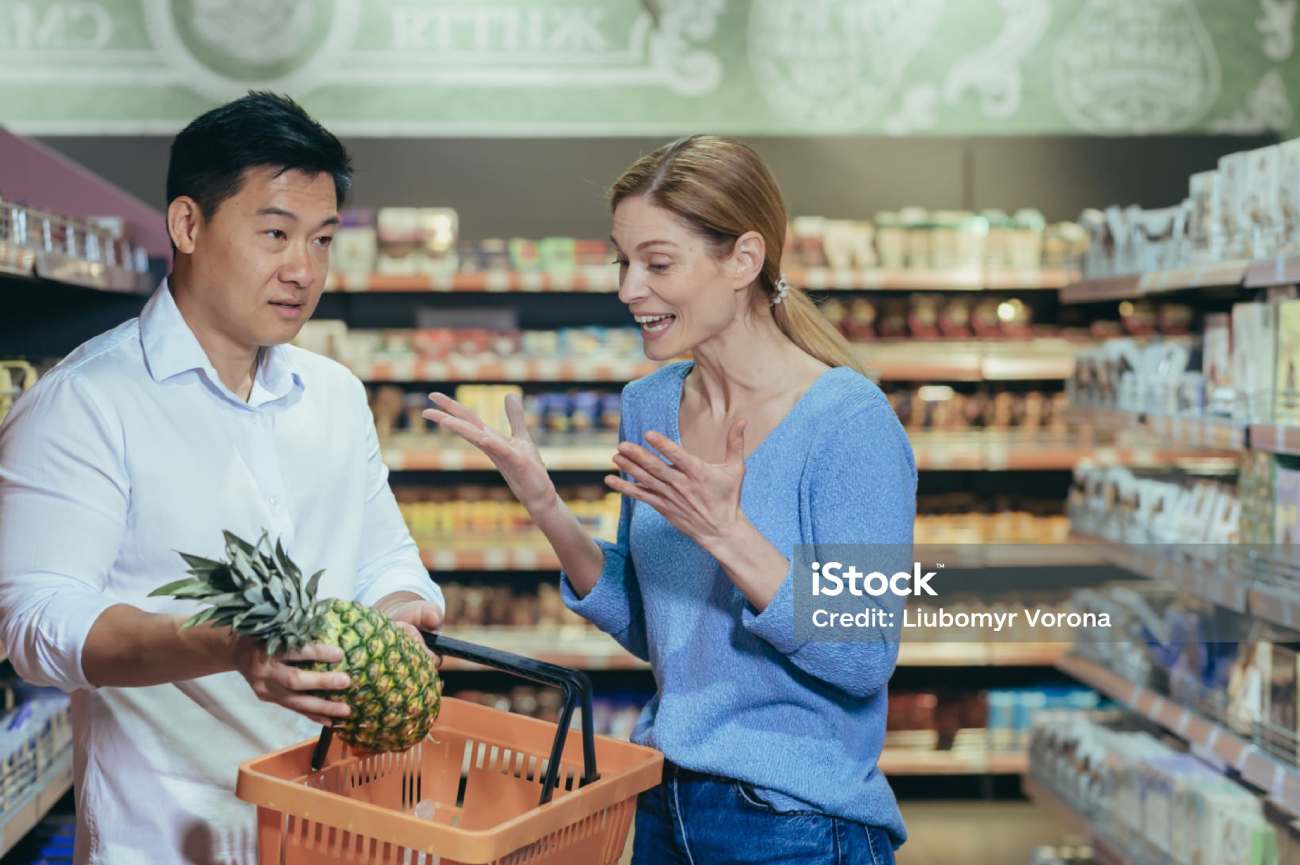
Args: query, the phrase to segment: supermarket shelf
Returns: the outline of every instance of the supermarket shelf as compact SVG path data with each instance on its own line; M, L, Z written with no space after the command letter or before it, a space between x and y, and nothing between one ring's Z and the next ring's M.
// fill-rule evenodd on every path
M1248 288L1268 287L1300 283L1300 255L1280 255L1273 258L1258 260L1252 263L1246 273L1245 284Z
M1064 380L1072 374L1075 355L1081 346L1063 339L1041 338L1018 341L985 342L962 340L907 341L859 343L855 348L864 365L882 380L947 381ZM501 381L507 382L588 381L626 382L647 375L660 367L657 363L637 358L604 362L509 359L493 360L426 360L411 357L395 360L353 365L353 373L366 382Z
M902 641L896 665L906 667L1052 667L1067 653L1068 645L1063 643L1011 643L995 644L963 642L934 643L911 641Z
M448 634L457 638L572 668L591 671L648 669L650 665L625 650L610 637L585 626L561 626L552 628L490 627L449 629ZM1008 643L1002 644L905 642L900 645L898 665L904 667L1053 667L1066 653L1068 645L1053 643ZM443 670L481 669L476 665L459 659L445 658Z
M1139 280L1139 290L1144 295L1207 287L1241 285L1251 263L1246 260L1239 260L1144 274Z
M1220 725L1147 689L1128 681L1091 661L1073 656L1066 656L1056 665L1064 672L1127 706L1131 710L1187 741L1195 751L1213 763L1235 770L1246 782L1264 791L1270 801L1293 819L1300 818L1300 769L1279 760Z
M383 458L390 471L432 471L436 470L465 471L493 470L494 466L486 455L474 448L452 444L444 447L430 446L389 447L384 449ZM587 444L582 446L560 447L539 446L539 451L544 464L550 471L616 471L611 459L618 446L617 438L610 438L607 442Z
M1241 286L1253 268L1252 262L1245 260L1235 260L1164 271L1084 280L1068 285L1061 291L1060 302L1070 304L1142 298L1170 292L1201 288Z
M495 271L437 274L433 273L399 274L331 272L326 291L349 293L469 293L480 292L513 293L613 293L618 290L617 269L610 269L545 272ZM1059 289L1068 284L1072 275L1064 269L1017 272L985 272L978 269L949 270L823 269L791 271L788 278L797 286L815 290L1006 290Z
M618 290L617 270L613 267L596 272L570 271L544 272L486 271L477 273L421 274L398 274L331 272L325 291L349 293L586 293L613 293Z
M354 365L352 371L362 380L371 383L468 382L627 382L649 374L659 368L659 364L648 361L569 361L512 359L489 361L448 360L440 361L407 358L397 361Z
M1075 422L1099 428L1147 432L1164 444L1177 448L1204 449L1235 452L1244 448L1249 440L1254 445L1253 431L1248 438L1248 426L1225 418L1203 417L1177 417L1122 411L1111 409L1072 409L1071 416ZM1300 430L1296 430L1296 443L1300 446Z
M150 275L99 265L91 265L54 255L38 257L34 263L26 263L9 254L12 248L0 242L0 284L7 282L16 283L10 287L28 291L39 291L40 286L51 283L114 294L148 295L156 287Z
M1256 424L1249 427L1249 441L1252 448L1277 454L1300 455L1300 426L1296 426L1284 424Z
M51 767L37 782L34 788L16 806L7 810L0 820L0 857L7 855L41 820L72 786L73 774L72 752L70 746L56 759Z
M1097 447L1066 442L1046 443L1019 440L1009 436L975 434L944 440L944 434L913 432L911 439L918 471L982 471L1069 470L1086 457L1110 464L1134 466L1163 466L1207 457L1205 451L1193 448L1135 447ZM422 445L416 437L403 444L395 443L383 448L384 460L390 471L484 471L493 469L492 461L475 449L457 444L441 446L435 442ZM594 443L570 447L540 447L540 451L547 468L554 471L613 471L611 460L618 444L612 439L607 443Z
M1186 461L1201 460L1212 455L1201 449L1186 447L1141 446L1125 447L1102 447L1064 442L1049 444L1029 442L1020 443L1013 439L1001 440L991 437L988 443L949 444L926 442L920 434L912 439L918 470L1014 471L1025 470L1071 470L1082 460L1091 459L1105 464L1135 467L1155 467L1171 465Z
M1139 467L1171 465L1182 461L1205 459L1206 451L1192 447L1097 447L1066 442L1048 443L1019 440L1010 436L974 434L945 439L942 433L912 432L911 439L918 471L982 471L1069 470L1086 457L1110 464ZM391 471L484 471L493 469L492 461L475 449L457 444L441 446L435 442L421 445L418 436L404 444L391 444L383 450L385 463ZM570 447L540 447L543 461L552 471L613 471L611 460L618 443L612 439L608 442Z
M1137 865L1136 859L1121 852L1116 846L1106 839L1098 836L1097 829L1088 819L1048 786L1031 775L1025 775L1021 780L1022 789L1028 798L1038 806L1051 813L1072 831L1089 839L1094 851L1094 855L1102 865Z
M891 290L968 291L993 290L1059 289L1069 284L1072 274L1062 269L1020 272L986 272L978 268L949 270L878 269L853 269L841 270L825 268L792 271L787 275L793 284L812 290Z
M1018 380L1064 380L1073 373L1075 354L1088 346L1057 338L1039 338L1018 341L914 340L861 343L854 347L863 363L878 379L896 381L969 381Z
M1207 602L1291 630L1300 631L1300 593L1288 587L1291 577L1276 566L1276 573L1272 573L1270 563L1261 561L1242 565L1249 568L1252 576L1243 576L1235 564L1227 567L1177 561L1136 546L1081 536L1070 540L1090 542L1104 560L1115 566L1154 580L1160 580Z
M887 776L984 775L1023 775L1028 769L1028 754L1023 752L989 752L925 751L885 747L878 762L879 769Z
M421 548L421 557L425 567L435 571L461 571L472 570L495 571L544 571L559 570L560 566L558 558L550 547L510 546L508 540L499 544L472 549Z

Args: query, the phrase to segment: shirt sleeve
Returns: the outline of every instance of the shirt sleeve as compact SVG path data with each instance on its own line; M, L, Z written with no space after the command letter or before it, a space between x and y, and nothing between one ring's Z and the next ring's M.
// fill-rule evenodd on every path
M388 482L388 469L384 462L373 419L366 400L364 386L355 376L352 380L358 399L357 417L363 432L363 447L367 464L367 496L364 506L358 579L354 600L369 606L396 592L410 592L437 605L445 615L445 602L442 591L423 564L418 546L411 536Z
M561 571L560 582L561 596L567 607L590 621L638 658L649 661L649 655L642 602L633 561L630 552L629 536L633 499L622 496L616 542L595 539L604 556L601 577L589 593L579 598L566 574ZM626 394L624 390L624 419L620 422L619 441L625 440Z
M853 545L867 554L888 559L880 568L910 570L915 513L916 471L913 452L902 428L889 405L882 400L872 402L828 429L814 447L803 490L804 530L814 548L823 545ZM880 628L869 634L855 633L851 640L829 641L801 639L796 632L794 581L801 557L795 556L785 581L764 610L758 613L747 603L742 614L743 626L769 643L803 671L855 697L865 698L885 687L893 674L898 654L898 627ZM888 593L876 598L853 598L859 611L867 601L900 622L905 598Z
M129 477L125 467L123 430L97 402L88 384L73 373L55 372L17 400L0 429L0 637L17 672L26 682L71 691L94 688L84 675L82 659L86 638L100 614L116 603L104 590L126 528L130 492Z

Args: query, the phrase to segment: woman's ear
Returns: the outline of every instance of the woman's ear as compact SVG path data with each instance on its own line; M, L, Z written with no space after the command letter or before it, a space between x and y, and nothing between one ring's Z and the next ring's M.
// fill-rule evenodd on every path
M735 242L729 264L737 288L747 287L757 280L763 269L766 256L765 240L758 231L750 231L740 236Z

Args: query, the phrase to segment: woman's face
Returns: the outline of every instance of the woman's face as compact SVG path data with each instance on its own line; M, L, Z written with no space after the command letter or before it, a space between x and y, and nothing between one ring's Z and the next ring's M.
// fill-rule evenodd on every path
M688 352L724 329L737 318L753 276L734 266L736 255L719 259L706 241L669 212L638 196L622 200L614 211L612 237L620 266L619 299L628 306L642 332L646 357L655 360L667 360Z

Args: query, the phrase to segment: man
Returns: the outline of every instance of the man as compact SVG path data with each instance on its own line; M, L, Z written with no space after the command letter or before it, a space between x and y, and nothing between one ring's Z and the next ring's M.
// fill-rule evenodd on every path
M78 864L256 863L254 813L232 793L239 762L313 735L319 724L348 713L346 705L310 694L347 687L345 674L307 672L286 662L306 659L339 660L338 649L318 646L272 660L258 642L211 626L181 630L193 602L147 597L155 587L185 575L179 551L221 559L224 529L254 540L266 530L308 574L325 568L320 596L354 598L414 627L430 630L440 626L444 604L395 505L362 384L338 363L288 345L315 310L328 269L331 240L352 175L341 143L288 99L254 92L196 119L174 139L167 181L167 223L175 251L173 271L138 317L80 346L17 402L0 430L0 636L22 678L73 693Z

